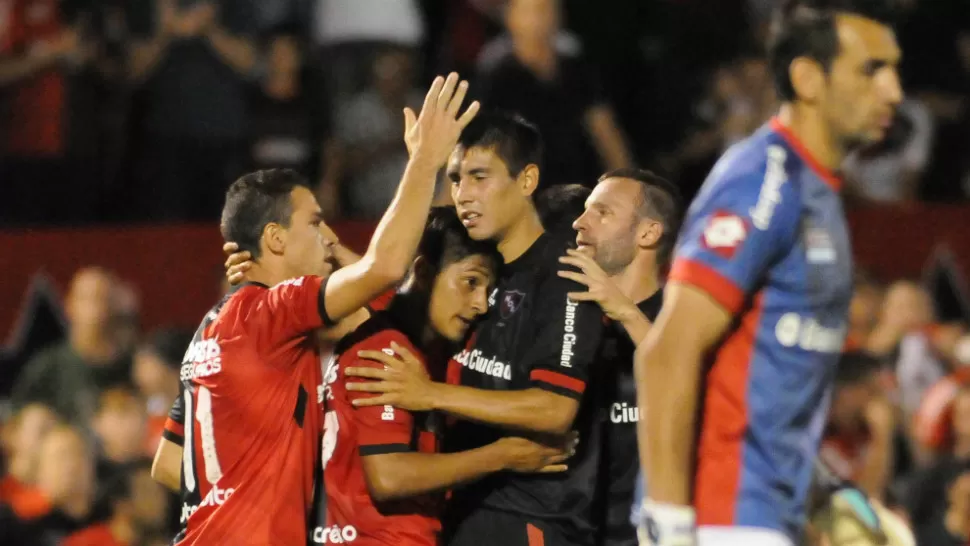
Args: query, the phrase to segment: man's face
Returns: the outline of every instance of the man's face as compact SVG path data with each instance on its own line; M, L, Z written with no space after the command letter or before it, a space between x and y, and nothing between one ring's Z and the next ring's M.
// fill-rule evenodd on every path
M821 96L820 104L824 117L841 143L850 147L864 146L882 141L892 124L895 110L903 96L897 67L902 55L894 34L890 28L870 19L849 15L839 15L836 23L840 46L840 52L833 62L824 92Z
M878 387L874 377L837 387L830 411L829 421L842 431L853 431L864 425L864 413L866 406L872 399Z
M451 263L444 267L436 277L433 283L429 303L429 317L430 323L435 332L451 342L460 343L476 319L488 310L488 291L495 278L495 264L484 256L476 254Z
M505 234L508 228L520 217L529 201L519 181L511 176L506 165L491 149L474 147L467 150L459 145L451 155L447 169L447 175L451 183L451 195L462 222L471 237L476 240L488 240L499 241Z
M550 41L558 30L560 21L559 0L511 0L508 4L506 15L506 26L513 39L533 41Z
M335 237L329 227L324 224L321 209L313 193L305 187L297 187L291 193L292 212L289 225L286 229L284 258L288 267L288 272L293 277L311 275L328 276L333 267L329 261Z
M52 430L47 434L42 442L38 458L38 485L56 506L70 498L92 498L94 491L94 463L84 439L74 430L63 426Z
M623 178L609 178L597 184L587 200L585 212L574 222L573 227L577 232L576 241L578 249L593 257L597 264L609 274L616 274L632 262L637 248L638 207L641 199L639 184L635 181Z
M99 331L108 327L110 323L114 300L114 280L111 275L106 272L93 268L79 272L73 280L67 300L66 310L73 327L86 331Z

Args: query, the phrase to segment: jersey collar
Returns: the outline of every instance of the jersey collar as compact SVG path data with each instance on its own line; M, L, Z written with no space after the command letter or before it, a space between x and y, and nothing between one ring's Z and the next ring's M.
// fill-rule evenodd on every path
M842 182L839 176L833 171L823 166L809 151L795 134L786 126L782 124L778 117L772 117L769 123L772 130L783 138L791 149L814 171L817 176L837 193L841 190Z

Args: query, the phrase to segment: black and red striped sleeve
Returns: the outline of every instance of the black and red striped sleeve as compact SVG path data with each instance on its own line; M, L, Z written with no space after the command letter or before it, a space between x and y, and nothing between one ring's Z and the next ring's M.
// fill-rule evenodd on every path
M163 428L162 437L167 440L180 446L184 444L184 428L185 420L183 400L184 392L183 388L180 388L180 395L173 403Z
M524 360L530 371L530 379L533 386L579 400L585 391L591 367L596 357L604 327L602 310L593 303L574 301L568 298L568 292L585 292L585 287L573 281L554 276L544 281L538 292L535 317L542 325L534 345L528 352Z

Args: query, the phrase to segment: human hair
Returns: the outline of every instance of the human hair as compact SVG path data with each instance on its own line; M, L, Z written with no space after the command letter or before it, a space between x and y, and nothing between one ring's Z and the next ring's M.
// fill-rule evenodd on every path
M598 183L610 178L621 178L633 180L639 183L640 191L638 195L637 210L639 219L647 218L660 222L663 226L663 231L657 248L657 263L662 268L669 266L680 227L682 212L682 199L679 189L670 181L646 169L632 168L621 168L607 172L599 178Z
M455 208L450 206L441 206L431 208L425 228L417 250L417 255L425 260L434 270L436 274L449 265L473 255L483 255L497 267L503 263L495 243L488 241L477 241L471 238L460 220Z
M254 259L258 259L261 253L259 244L263 231L268 224L273 222L288 228L292 211L291 192L298 187L310 187L305 178L292 169L265 169L246 174L234 182L227 191L225 204L223 208L220 228L225 241L237 243L240 251L249 251Z
M122 384L118 384L104 390L99 396L97 410L98 415L108 412L116 412L120 413L139 412L144 410L144 402L137 391L132 387Z
M141 348L157 356L168 367L176 370L180 368L185 353L193 338L193 331L181 328L163 328L153 331L142 344Z
M840 387L845 386L857 385L872 378L879 370L881 366L880 360L866 351L845 351L837 363L835 378L835 384Z
M536 208L541 221L546 230L553 230L565 226L569 226L584 213L586 201L591 193L591 189L580 184L553 185L539 193L536 198Z
M830 70L832 63L839 53L840 47L836 21L838 15L853 15L873 20L888 26L892 25L894 11L890 0L785 0L775 13L768 45L769 68L777 93L782 101L792 101L797 98L790 76L790 67L795 58L806 57L819 63L826 72Z
M493 111L478 114L461 133L458 144L466 150L477 147L491 150L504 162L511 176L516 178L528 164L540 166L543 152L543 143L538 129L519 115Z

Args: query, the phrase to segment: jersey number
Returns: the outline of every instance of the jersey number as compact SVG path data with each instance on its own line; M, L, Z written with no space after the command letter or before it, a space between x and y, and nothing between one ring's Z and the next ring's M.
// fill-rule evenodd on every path
M337 440L337 434L339 430L339 422L335 411L330 411L325 413L324 430L321 449L322 459L322 467L325 469L334 452Z
M216 484L223 476L216 449L212 409L211 392L205 387L199 386L197 389L198 407L194 409L192 392L186 388L184 395L185 409L189 426L185 427L185 432L183 452L183 472L186 488L190 491L196 491L194 456L194 434L195 428L192 420L193 414L199 425L201 446L205 468L205 476L209 484Z

